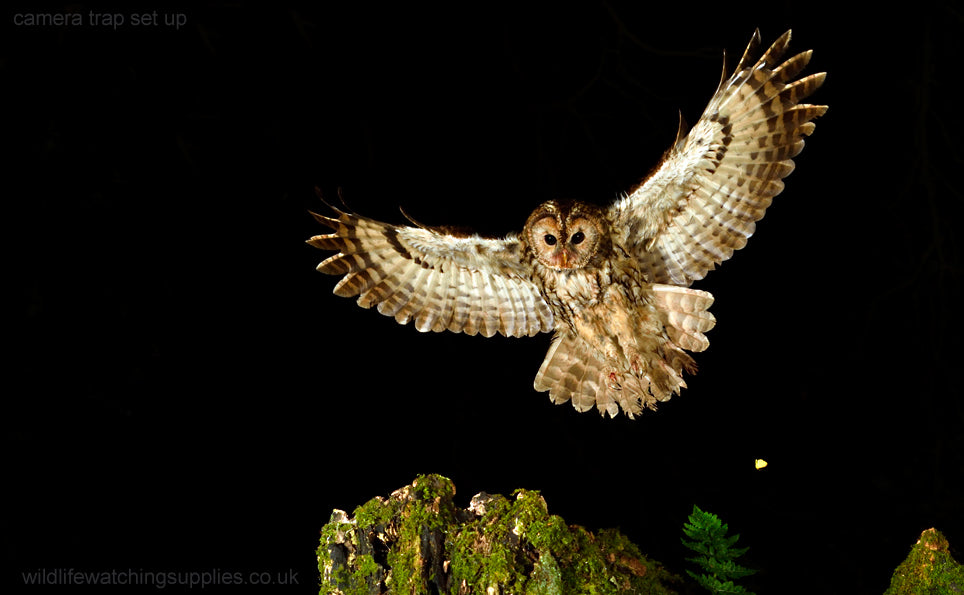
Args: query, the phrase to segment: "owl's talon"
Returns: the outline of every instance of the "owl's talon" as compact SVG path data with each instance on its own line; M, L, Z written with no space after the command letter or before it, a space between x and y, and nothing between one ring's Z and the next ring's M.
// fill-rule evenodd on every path
M610 372L608 379L608 385L610 389L615 390L620 390L622 389L621 385L618 381L618 377L616 372Z

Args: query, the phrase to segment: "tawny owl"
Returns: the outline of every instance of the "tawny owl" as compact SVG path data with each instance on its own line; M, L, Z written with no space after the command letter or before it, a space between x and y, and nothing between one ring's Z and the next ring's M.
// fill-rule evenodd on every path
M780 63L791 35L788 30L759 59L760 35L755 32L732 77L723 76L703 115L687 135L684 126L656 169L632 191L604 209L581 202L549 201L531 213L521 233L498 239L459 235L421 226L390 225L332 207L337 217L314 216L335 233L310 238L311 246L339 252L319 264L320 272L344 276L333 289L338 296L358 296L358 304L413 325L420 331L450 331L484 335L533 336L541 332L555 332L550 347L533 383L556 403L570 401L581 412L595 405L601 414L617 415L620 408L631 417L668 399L686 386L682 374L696 372L695 360L686 352L703 352L709 345L705 333L715 325L711 294L687 287L743 247L795 164L792 160L827 107L800 103L823 83L825 73L796 78L810 60L810 50Z

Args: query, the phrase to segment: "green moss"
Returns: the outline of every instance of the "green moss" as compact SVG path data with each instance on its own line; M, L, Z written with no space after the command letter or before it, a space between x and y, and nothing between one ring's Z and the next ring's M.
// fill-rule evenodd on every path
M449 479L437 474L417 476L411 485L414 487L417 498L423 501L430 502L451 501L456 492L453 482Z
M511 534L511 529L506 521L511 515L508 504L504 498L498 497L487 502L485 514L480 518L466 523L459 532L450 536L446 543L446 554L452 562L450 568L454 585L465 585L469 588L479 588L483 593L486 586L505 584L515 572L515 561L506 546Z
M386 500L376 497L355 509L354 514L354 518L358 526L374 528L387 526L391 520L394 512L392 507Z
M389 549L388 564L392 571L387 583L397 593L418 593L430 591L429 583L438 585L444 581L440 562L446 528L455 521L455 510L452 501L456 489L449 479L439 475L420 475L410 484L392 496L397 497L401 504L394 517L397 535L396 547Z
M579 526L568 526L562 518L549 514L545 501L537 491L517 490L512 501L498 495L479 494L468 511L460 511L452 504L456 489L450 480L437 475L425 475L386 498L375 498L356 508L354 520L337 511L322 531L322 541L318 551L322 579L321 592L360 595L364 593L487 593L491 586L498 592L531 595L645 593L673 593L664 584L678 579L662 570L659 565L644 558L633 544L615 529L593 534Z
M553 556L547 552L542 552L533 569L532 573L526 586L526 595L562 595L565 593L562 572Z
M360 574L365 577L373 577L379 569L379 565L374 560L373 556L365 554L367 555L360 555L356 558L356 562Z
M672 593L659 582L672 581L673 576L645 558L629 540L616 530L601 531L598 537L578 526L569 527L561 517L548 514L545 501L537 491L517 490L513 502L504 501L489 505L483 518L467 525L451 543L453 585L463 584L481 593L488 585L499 585L509 592L538 594L559 593L592 593L596 594L637 593Z
M554 515L548 515L545 519L536 520L530 525L528 535L533 544L537 549L541 550L552 551L554 548L556 551L568 549L571 545L573 537L568 527L565 522L561 517Z
M944 536L935 529L931 528L923 532L918 542L913 546L909 555L897 568L891 580L890 586L884 595L939 595L964 592L964 567L950 555L948 542Z
M377 578L380 568L370 555L360 555L355 560L355 570L350 570L346 567L341 567L334 573L334 584L327 590L322 589L322 593L338 593L342 595L367 595L380 592L377 586Z

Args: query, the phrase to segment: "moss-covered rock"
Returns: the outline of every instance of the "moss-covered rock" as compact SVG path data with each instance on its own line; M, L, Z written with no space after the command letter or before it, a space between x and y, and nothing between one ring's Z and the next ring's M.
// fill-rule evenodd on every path
M616 530L605 530L594 534L581 527L567 525L561 517L548 514L546 503L537 491L517 490L513 499L481 493L472 498L469 509L457 509L452 501L456 490L450 480L438 475L426 475L385 498L376 498L355 509L353 518L337 509L322 530L318 556L322 593L352 595L444 593L494 595L512 593L532 595L647 593L662 594L675 593L667 585L679 583L680 578L665 571L661 565L645 558L634 544Z
M906 559L897 568L891 580L890 586L884 595L940 595L956 593L964 593L964 568L950 555L948 541L937 529L932 528L924 531Z

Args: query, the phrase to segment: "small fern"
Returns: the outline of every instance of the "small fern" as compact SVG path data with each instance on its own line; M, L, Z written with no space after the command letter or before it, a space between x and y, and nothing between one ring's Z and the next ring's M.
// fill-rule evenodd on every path
M754 574L756 571L736 564L735 559L745 554L748 548L733 548L740 535L726 536L728 526L722 523L716 515L700 510L696 505L683 529L684 535L693 541L681 540L683 545L699 555L686 560L696 563L703 569L704 573L699 575L689 570L686 571L701 586L714 594L729 595L755 595L741 586L734 584L733 580Z

